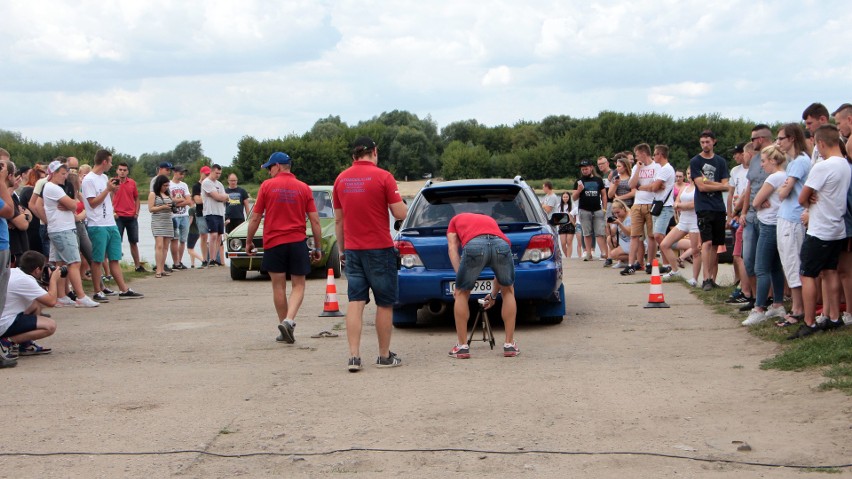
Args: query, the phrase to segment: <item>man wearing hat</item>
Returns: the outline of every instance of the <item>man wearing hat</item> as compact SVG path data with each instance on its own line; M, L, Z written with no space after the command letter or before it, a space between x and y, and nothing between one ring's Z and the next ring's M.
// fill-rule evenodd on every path
M393 305L398 299L398 276L397 263L398 253L393 244L388 225L388 210L395 219L404 219L408 210L399 193L396 181L391 173L377 167L378 158L376 142L367 137L359 137L352 146L353 165L338 176L334 183L333 196L336 234L347 276L349 304L346 315L347 336L350 352L348 367L349 372L356 372L361 369L360 346L363 311L372 288L377 307L375 326L378 338L379 356L376 361L376 367L396 367L402 364L401 359L390 350Z
M284 152L274 152L261 167L268 170L270 178L261 184L253 212L250 217L246 239L246 254L254 254L254 236L264 216L262 269L268 272L271 278L274 304L277 314L280 334L276 340L291 344L295 342L294 331L295 319L304 297L306 276L311 270L311 261L319 261L323 251L318 248L308 252L304 218L306 214L311 224L313 237L318 241L322 234L319 218L310 187L291 174L291 158ZM286 290L288 273L292 282L292 290L288 301Z
M172 217L174 234L170 247L173 262L172 269L176 270L187 269L187 267L181 263L189 233L190 219L188 210L190 206L194 206L191 193L188 186L183 180L186 170L183 166L178 165L173 168L173 175L169 185L169 193L172 199L174 208Z
M163 162L159 164L157 173L152 177L149 190L153 191L154 184L157 177L161 175L168 177L173 169L173 165L169 162Z

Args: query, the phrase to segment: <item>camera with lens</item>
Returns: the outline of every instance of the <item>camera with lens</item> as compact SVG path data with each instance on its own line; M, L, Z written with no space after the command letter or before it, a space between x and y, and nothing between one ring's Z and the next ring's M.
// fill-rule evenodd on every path
M50 283L50 278L53 271L54 271L58 268L55 265L47 263L43 269L41 281L46 284ZM68 274L68 270L66 266L59 266L61 278L66 278Z
M614 216L610 216L606 218L608 223L612 223L616 222L616 218Z

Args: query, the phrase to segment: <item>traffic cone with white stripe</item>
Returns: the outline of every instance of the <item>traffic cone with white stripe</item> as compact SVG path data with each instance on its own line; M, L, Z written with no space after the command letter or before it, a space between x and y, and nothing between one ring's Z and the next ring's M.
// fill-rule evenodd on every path
M333 269L328 269L327 285L323 311L319 316L322 317L339 317L344 316L340 311L337 296L336 287L334 279L334 273Z
M662 287L662 279L659 270L658 260L654 259L652 262L652 273L650 283L650 290L648 302L643 308L670 308L670 306L665 302Z

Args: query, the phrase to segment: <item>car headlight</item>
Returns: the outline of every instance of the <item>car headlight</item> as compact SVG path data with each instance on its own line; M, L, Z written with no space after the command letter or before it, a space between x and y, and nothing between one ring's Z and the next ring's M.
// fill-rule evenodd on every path
M243 243L242 239L234 238L229 240L229 248L233 251L239 251L243 249Z

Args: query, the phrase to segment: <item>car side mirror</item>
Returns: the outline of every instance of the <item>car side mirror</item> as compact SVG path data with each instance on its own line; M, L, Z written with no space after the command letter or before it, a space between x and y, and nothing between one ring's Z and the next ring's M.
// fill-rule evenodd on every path
M555 226L567 224L569 223L569 217L568 213L561 212L557 212L552 214L552 215L548 222L550 225Z

